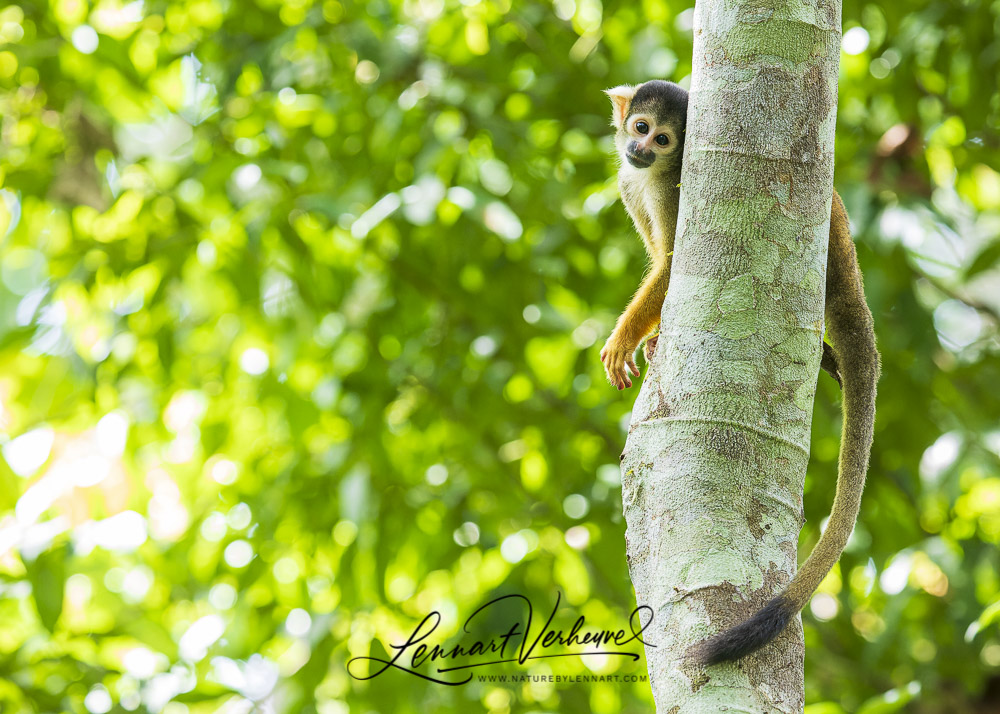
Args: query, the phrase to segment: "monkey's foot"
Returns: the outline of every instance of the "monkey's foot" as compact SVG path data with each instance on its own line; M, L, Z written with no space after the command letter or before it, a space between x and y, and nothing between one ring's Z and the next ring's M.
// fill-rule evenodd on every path
M843 387L840 374L839 365L831 347L825 342L823 342L823 352L821 362L822 369L826 371L837 381L838 385Z
M658 334L646 339L643 349L643 354L647 364L651 363L653 356L654 356L658 340Z
M635 345L629 347L623 343L612 333L601 352L601 360L604 365L608 381L620 390L633 386L629 374L630 373L636 377L640 376L640 372L635 363L634 353Z

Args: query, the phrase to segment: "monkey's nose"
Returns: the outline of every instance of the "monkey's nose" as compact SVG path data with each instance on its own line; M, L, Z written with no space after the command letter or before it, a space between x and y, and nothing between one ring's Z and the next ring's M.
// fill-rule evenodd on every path
M644 151L640 149L637 147L630 147L626 152L626 158L631 165L636 168L647 168L651 166L657 157L653 152L648 150Z

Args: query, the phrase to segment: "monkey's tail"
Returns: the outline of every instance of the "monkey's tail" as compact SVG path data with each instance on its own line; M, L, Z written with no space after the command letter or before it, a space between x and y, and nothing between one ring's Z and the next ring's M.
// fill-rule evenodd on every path
M873 436L876 387L880 369L870 313L865 302L858 272L856 276L843 276L851 289L836 296L828 293L827 312L830 335L843 384L843 426L836 493L827 527L810 555L786 588L747 620L693 646L687 653L687 657L703 665L738 659L760 648L775 638L805 605L822 580L838 560L853 530L859 510ZM852 243L848 249L856 262Z

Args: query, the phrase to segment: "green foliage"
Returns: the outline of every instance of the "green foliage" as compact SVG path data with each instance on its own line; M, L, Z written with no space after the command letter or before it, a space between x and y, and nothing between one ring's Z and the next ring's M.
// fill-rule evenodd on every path
M347 675L348 658L383 655L431 609L442 609L449 636L476 607L500 593L523 592L544 612L557 592L596 627L621 627L635 604L627 576L617 464L634 390L621 395L604 384L598 350L642 273L644 256L616 198L605 87L655 76L681 79L690 72L692 13L683 2L379 0L357 2L40 0L0 8L0 512L0 707L5 711L235 711L406 712L651 711L648 684L486 684L444 689L395 671L365 684ZM929 0L886 4L846 3L836 179L853 218L885 364L870 485L851 547L806 614L809 712L970 712L996 709L1000 653L1000 469L998 321L1000 226L998 4ZM802 548L811 547L832 498L839 427L838 389L820 376ZM585 661L565 657L531 666L531 673L586 674ZM608 660L597 672L644 673L644 665Z

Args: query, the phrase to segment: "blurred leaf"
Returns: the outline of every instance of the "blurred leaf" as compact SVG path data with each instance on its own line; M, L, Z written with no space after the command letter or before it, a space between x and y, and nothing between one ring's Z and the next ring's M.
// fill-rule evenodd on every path
M839 705L833 702L823 702L807 705L804 709L803 714L845 714L845 710Z
M42 552L33 561L26 563L28 579L32 586L33 599L42 624L49 632L54 633L63 608L66 574L66 562L69 552L68 546L60 545Z
M995 266L1000 260L1000 240L996 240L988 245L978 253L976 257L968 267L965 272L965 277L967 280Z
M911 682L907 687L890 690L881 695L866 700L857 711L857 714L889 714L903 710L922 690L918 682Z

